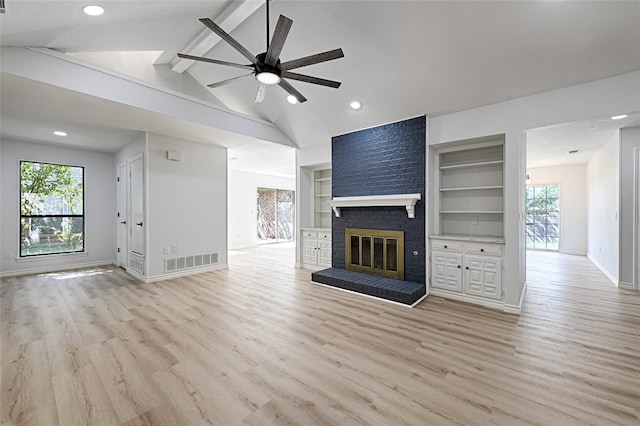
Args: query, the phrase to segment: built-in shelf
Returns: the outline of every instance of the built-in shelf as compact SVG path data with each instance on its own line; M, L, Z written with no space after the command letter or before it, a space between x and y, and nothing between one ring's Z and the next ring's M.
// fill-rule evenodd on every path
M415 218L415 205L421 198L421 194L404 194L382 195L343 197L335 197L330 202L336 217L340 217L341 213L340 208L358 207L383 207L388 206L405 207L409 218Z
M480 167L492 165L496 165L503 164L503 160L497 160L493 161L473 162L468 163L452 165L440 166L440 170L448 170L465 168L476 167Z
M480 186L478 187L468 187L446 188L441 188L440 190L441 192L452 191L467 191L484 190L503 189L503 186Z
M332 193L332 173L331 169L318 169L313 171L313 192L314 226L317 228L330 228L331 226L332 215L330 202Z
M438 188L434 211L439 217L437 232L444 234L459 234L471 236L488 235L501 239L504 234L504 143L503 136L497 134L494 140L473 141L466 144L459 143L438 151L437 165L434 169L439 171L434 177Z

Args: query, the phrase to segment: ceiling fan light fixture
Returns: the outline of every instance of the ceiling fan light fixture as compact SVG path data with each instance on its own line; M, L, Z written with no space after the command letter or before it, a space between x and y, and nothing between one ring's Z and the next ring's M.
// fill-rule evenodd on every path
M260 83L267 85L274 85L280 83L281 79L281 78L278 74L267 71L263 71L255 75L257 79Z
M86 6L82 9L85 14L91 16L99 16L103 14L105 10L104 9L104 8L98 5L89 5L87 6Z

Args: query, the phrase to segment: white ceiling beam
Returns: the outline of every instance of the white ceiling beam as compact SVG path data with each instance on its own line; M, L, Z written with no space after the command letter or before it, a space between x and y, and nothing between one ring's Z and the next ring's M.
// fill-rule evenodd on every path
M215 20L217 24L229 33L255 12L263 3L262 1L248 0L231 2ZM195 56L203 56L212 49L215 45L221 41L221 38L208 29L205 29L199 34L179 53L183 53ZM186 71L195 61L176 57L172 62L172 70L179 73Z

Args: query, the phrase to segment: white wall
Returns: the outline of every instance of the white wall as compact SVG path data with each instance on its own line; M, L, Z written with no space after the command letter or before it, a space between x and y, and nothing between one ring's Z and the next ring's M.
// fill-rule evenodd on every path
M3 139L0 143L1 170L0 195L2 202L0 210L1 257L0 266L0 274L4 276L66 269L78 267L111 264L115 259L116 235L116 195L114 154L108 153ZM65 254L19 260L19 201L20 197L19 180L19 160L46 162L84 167L85 225L85 254Z
M640 164L637 159L640 154L640 127L621 129L620 136L620 246L619 287L640 289L640 228L640 175Z
M588 205L587 209L588 221L588 256L595 264L617 284L618 280L619 250L619 176L620 172L619 161L619 134L617 130L603 147L591 158L587 164Z
M146 249L147 279L154 280L164 275L164 259L170 257L195 255L218 252L220 265L227 265L227 156L225 148L209 145L190 142L160 135L148 134L146 159L147 175L147 206L148 224L147 231L148 245ZM167 161L167 150L176 150L182 154L182 161ZM164 253L165 246L171 250L169 254ZM177 246L177 252L173 251L173 246Z
M257 188L271 188L291 190L295 190L295 179L275 176L235 171L230 170L228 174L228 210L229 214L228 227L228 239L229 249L252 247L257 245Z
M533 168L527 170L531 180L531 184L537 185L542 184L560 184L560 241L559 252L577 255L587 255L587 201L586 164L562 166Z

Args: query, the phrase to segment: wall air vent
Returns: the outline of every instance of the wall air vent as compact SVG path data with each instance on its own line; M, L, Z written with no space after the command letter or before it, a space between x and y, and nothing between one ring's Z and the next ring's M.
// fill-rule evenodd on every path
M208 254L203 254L173 258L169 258L165 259L165 272L173 272L201 268L213 265L218 264L218 253L206 253Z

